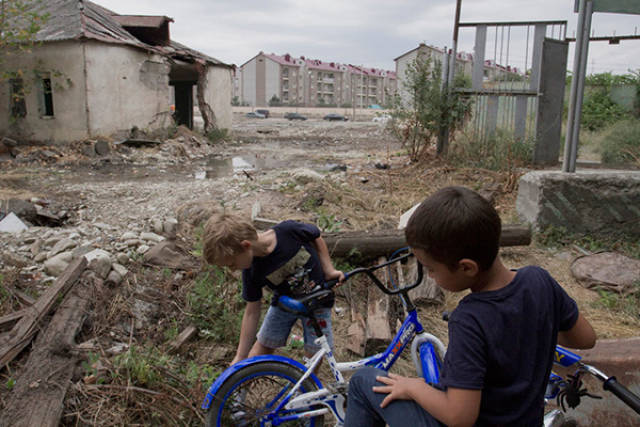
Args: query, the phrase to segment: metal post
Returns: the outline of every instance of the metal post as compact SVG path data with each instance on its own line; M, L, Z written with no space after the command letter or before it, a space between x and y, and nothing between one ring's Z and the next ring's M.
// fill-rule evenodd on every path
M583 32L586 13L586 0L580 0L579 8L578 27L578 31L576 34L576 42L574 56L573 73L571 85L567 123L566 127L565 142L562 172L574 172L574 170L570 170L574 126L578 86L578 76L580 72L580 68L582 51L582 47L584 40Z
M459 25L461 9L461 0L457 0L455 17L453 38L452 55L451 60L452 62L449 66L447 82L449 88L453 88L453 84L455 75L455 68L457 56L457 49L459 33Z
M575 172L577 155L582 107L587 66L588 51L593 9L593 0L588 0L586 3L586 12L584 24L584 32L580 65L581 71L578 80L575 114L573 126L574 126L570 156L570 161L569 172Z

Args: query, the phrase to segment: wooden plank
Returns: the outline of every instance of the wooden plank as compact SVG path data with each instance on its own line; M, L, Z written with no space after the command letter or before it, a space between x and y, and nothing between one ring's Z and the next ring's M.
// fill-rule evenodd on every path
M326 243L332 256L346 256L355 250L358 254L364 258L376 258L380 256L387 255L400 248L407 246L404 230L392 230L381 232L371 232L361 231L338 233L324 233L322 236ZM529 227L516 225L503 225L500 242L500 246L514 246L529 245L531 242L531 231Z
M171 351L174 352L178 351L179 349L197 333L197 328L191 325L190 325L181 332L169 345Z
M12 420L11 425L15 427L33 427L39 426L58 427L63 412L65 395L70 384L74 369L78 362L77 352L69 351L75 347L75 337L81 328L92 303L92 283L83 279L65 298L46 328L37 338L23 371L10 395L1 417L4 420ZM67 280L74 276L70 275Z
M444 302L444 293L431 277L430 278L423 268L423 278L421 284L409 291L408 295L415 304L440 304ZM418 272L417 271L417 261L414 256L408 260L407 267L408 265L407 283L412 283L416 281Z
M367 306L366 335L365 354L371 354L387 346L391 341L393 337L389 322L390 313L389 312L390 306L389 297L385 294L372 283L367 289L368 293ZM380 269L374 273L385 286L388 284L386 269ZM387 259L379 258L378 264L384 263Z
M81 257L70 264L60 277L41 295L33 306L24 309L24 314L11 330L6 338L0 340L0 366L4 366L16 357L31 341L37 330L40 322L50 311L58 299L60 295L64 296L76 281L80 275L86 268L87 262L86 257Z
M17 321L21 319L25 313L26 309L22 309L17 311L16 311L7 315L0 317L0 331L8 331L13 328ZM0 338L0 342L2 342L1 340Z
M347 349L356 354L362 357L365 357L366 335L366 324L362 314L358 312L353 305L351 308L351 318L352 322L347 331L348 340L347 341Z

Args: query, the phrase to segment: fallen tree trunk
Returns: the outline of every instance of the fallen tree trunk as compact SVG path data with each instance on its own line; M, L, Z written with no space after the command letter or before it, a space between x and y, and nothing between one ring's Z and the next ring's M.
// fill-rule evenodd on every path
M362 231L338 233L326 233L322 235L329 249L331 256L348 256L355 250L361 256L368 259L388 255L400 248L407 246L404 233L404 230L391 230L382 232L370 232ZM530 244L532 235L529 227L517 225L503 225L500 242L500 246L521 246Z
M65 396L78 360L76 353L70 350L75 347L75 336L80 330L91 305L93 280L89 279L81 279L79 284L67 295L46 328L37 338L23 371L10 395L1 417L4 420L10 420L12 426L25 427L58 426L63 412Z

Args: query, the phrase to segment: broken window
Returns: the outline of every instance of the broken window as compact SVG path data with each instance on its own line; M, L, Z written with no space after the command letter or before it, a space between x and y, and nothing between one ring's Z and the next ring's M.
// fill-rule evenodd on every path
M46 75L41 75L40 78L39 96L40 104L40 115L43 117L53 117L54 113L53 98L51 76L47 73Z
M10 105L11 117L16 118L21 118L26 116L26 112L25 91L23 79L19 78L9 79L10 87Z

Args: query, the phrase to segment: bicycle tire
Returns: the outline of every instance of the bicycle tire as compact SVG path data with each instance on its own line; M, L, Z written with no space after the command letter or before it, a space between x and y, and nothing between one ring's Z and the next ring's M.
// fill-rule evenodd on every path
M260 417L270 411L264 409L266 403L270 403L273 407L277 406L286 393L280 393L286 386L292 387L303 375L302 371L283 363L265 361L248 366L231 375L223 384L215 395L210 408L206 415L206 427L229 427L236 426L251 427L260 425ZM301 419L281 424L288 426L322 427L324 423L324 416L318 416L311 419ZM315 391L319 388L312 379L308 378L302 385L301 392ZM275 387L277 383L281 387Z

